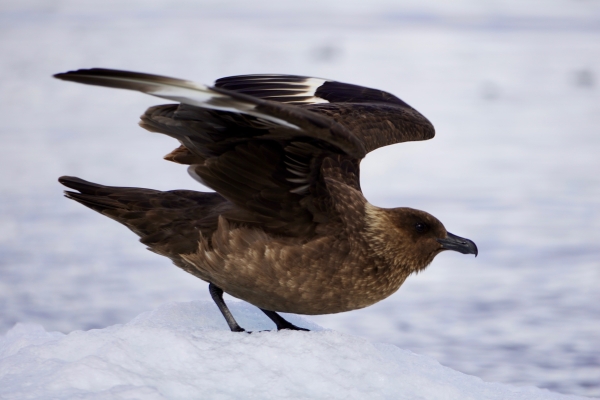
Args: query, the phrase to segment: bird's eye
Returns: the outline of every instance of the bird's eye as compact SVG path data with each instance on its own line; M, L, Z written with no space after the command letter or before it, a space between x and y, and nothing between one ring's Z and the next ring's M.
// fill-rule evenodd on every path
M420 222L415 225L415 230L419 233L425 233L429 228L427 224Z

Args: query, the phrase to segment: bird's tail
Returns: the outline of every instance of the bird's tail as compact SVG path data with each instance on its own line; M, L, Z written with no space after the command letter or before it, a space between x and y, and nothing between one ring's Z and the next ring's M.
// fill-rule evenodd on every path
M76 191L65 191L65 196L82 204L126 226L140 237L140 241L148 246L150 250L169 257L176 261L180 254L187 254L196 250L200 234L210 237L217 227L218 216L227 205L227 201L215 192L198 192L185 190L161 191L141 188L105 186L74 177L64 176L59 178L60 183Z

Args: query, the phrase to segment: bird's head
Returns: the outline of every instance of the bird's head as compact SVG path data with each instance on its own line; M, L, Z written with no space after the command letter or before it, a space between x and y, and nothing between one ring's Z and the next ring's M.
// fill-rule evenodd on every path
M455 235L447 231L442 223L435 217L423 211L410 208L381 209L370 205L367 208L367 218L368 224L367 229L369 241L373 250L381 256L410 273L419 271L427 267L440 252L447 250L451 250L466 254L473 254L477 257L478 251L477 247L473 241Z

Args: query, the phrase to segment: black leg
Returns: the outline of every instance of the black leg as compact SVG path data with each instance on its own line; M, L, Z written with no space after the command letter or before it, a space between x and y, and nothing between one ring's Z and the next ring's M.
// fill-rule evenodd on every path
M245 330L238 325L230 311L226 305L223 299L223 290L211 283L209 285L209 290L212 298L218 307L229 326L232 332L244 332Z
M310 331L307 329L298 327L289 322L282 317L278 314L276 312L263 309L261 309L276 325L278 330L286 329L291 330Z

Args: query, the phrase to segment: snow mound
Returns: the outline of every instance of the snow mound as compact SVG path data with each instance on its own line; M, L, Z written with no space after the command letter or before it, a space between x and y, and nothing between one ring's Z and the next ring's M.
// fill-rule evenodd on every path
M361 338L321 328L297 316L286 316L292 323L310 328L312 332L280 331L261 331L275 326L256 308L241 302L231 302L231 309L241 325L255 332L251 334L230 332L213 303L196 301L187 303L170 303L139 316L125 325L115 325L104 329L66 333L46 332L40 325L18 324L0 339L0 399L186 399L195 398L226 399L230 398L391 399L528 399L573 399L581 397L560 395L536 388L525 388L486 382L442 366L432 358L415 354L388 344L375 344Z

